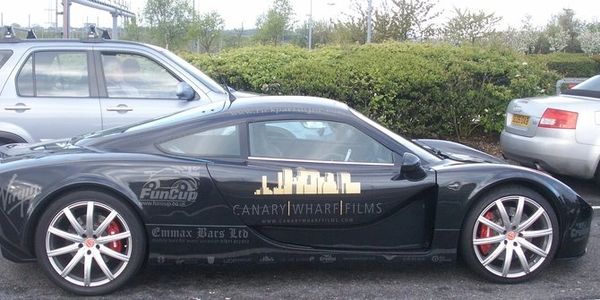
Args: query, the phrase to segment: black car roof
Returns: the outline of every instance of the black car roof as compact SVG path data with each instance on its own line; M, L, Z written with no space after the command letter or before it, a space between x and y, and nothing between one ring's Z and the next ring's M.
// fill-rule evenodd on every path
M348 118L351 114L348 106L340 102L323 98L300 96L256 96L258 97L240 98L232 102L218 102L192 108L164 117L139 123L106 130L75 138L79 145L91 145L98 146L102 144L110 144L126 136L129 143L134 136L143 140L155 135L160 136L163 131L174 134L179 133L181 129L187 126L197 126L199 122L208 124L234 121L242 119L248 119L264 117L270 115L319 117L336 117L344 119ZM117 135L124 132L125 136Z
M278 113L299 113L303 114L318 113L344 113L348 112L349 108L346 104L333 100L324 98L303 96L257 96L259 97L241 98L236 100L230 105L226 105L224 110L232 114L243 115Z

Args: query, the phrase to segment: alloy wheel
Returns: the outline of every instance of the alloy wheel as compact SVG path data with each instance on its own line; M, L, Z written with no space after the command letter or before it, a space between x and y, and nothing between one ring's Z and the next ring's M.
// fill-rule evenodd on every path
M527 275L540 267L549 255L553 241L553 228L550 217L544 208L534 200L524 196L506 196L491 202L480 214L475 223L472 238L472 246L478 260L485 269L495 275L507 278L517 278Z
M58 212L49 225L45 238L45 248L48 259L54 270L66 280L76 285L84 287L95 287L104 285L112 281L120 275L127 266L131 258L132 250L132 236L128 225L119 213L107 205L93 201L82 201L70 205Z

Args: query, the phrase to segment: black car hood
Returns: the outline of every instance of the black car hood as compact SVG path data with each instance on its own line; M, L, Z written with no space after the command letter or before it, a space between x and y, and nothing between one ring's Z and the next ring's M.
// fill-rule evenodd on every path
M504 160L473 148L459 143L444 140L426 139L418 139L412 141L421 146L432 150L441 152L449 156L450 159L465 162L480 162L500 164L504 164L508 163Z

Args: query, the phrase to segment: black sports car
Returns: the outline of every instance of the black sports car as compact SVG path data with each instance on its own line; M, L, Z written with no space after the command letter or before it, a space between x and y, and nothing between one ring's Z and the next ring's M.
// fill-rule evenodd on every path
M14 144L1 147L0 176L0 241L3 256L15 262L38 261L51 280L61 287L79 294L104 294L122 286L144 263L173 264L209 264L302 262L319 264L355 261L426 262L439 263L455 260L459 252L468 265L487 279L506 283L525 281L539 272L554 258L572 258L585 254L593 209L566 185L540 172L506 164L496 158L460 144L436 140L408 141L341 103L330 100L304 97L258 97L213 104L142 123L46 144Z

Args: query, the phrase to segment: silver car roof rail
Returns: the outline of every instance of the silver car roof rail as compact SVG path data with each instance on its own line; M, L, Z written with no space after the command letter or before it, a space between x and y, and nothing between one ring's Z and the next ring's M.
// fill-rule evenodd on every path
M15 31L18 31L27 32L26 39L37 39L37 36L32 28L24 29L26 28L15 28L12 26L5 26L4 28L4 32L2 38L4 40L18 40L20 39L16 36Z
M95 25L91 24L89 26L88 24L87 37L89 39L98 39L98 38L107 40L111 40L111 37L108 31L108 30L96 27ZM98 30L102 31L102 33L100 37L98 35L97 29Z

